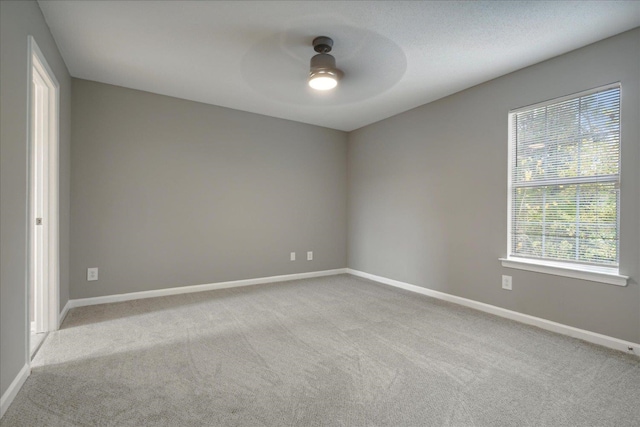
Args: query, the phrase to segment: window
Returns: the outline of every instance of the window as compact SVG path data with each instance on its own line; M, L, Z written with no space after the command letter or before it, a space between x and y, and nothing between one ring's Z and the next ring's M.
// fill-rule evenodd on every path
M620 84L615 84L509 112L509 237L508 260L580 270L602 272L617 275L619 255L620 155Z

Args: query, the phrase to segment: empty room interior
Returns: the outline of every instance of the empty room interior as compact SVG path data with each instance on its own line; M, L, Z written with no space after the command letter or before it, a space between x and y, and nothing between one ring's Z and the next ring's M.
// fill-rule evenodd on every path
M640 1L175 1L1 0L0 11L0 426L640 426Z

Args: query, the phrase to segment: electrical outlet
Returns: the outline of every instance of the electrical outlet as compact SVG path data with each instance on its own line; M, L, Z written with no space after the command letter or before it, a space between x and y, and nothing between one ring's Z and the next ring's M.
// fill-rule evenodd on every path
M295 261L296 259L296 254L295 252L291 252L290 255L290 261Z
M87 281L97 281L98 279L98 268L88 268L87 271Z
M307 254L307 260L309 261L313 260L313 253L312 251L308 251Z
M502 275L502 289L508 290L512 290L512 276Z

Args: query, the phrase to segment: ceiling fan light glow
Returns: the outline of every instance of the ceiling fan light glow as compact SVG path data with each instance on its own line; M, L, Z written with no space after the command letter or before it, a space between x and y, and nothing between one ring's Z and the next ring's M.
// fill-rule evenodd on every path
M308 83L311 88L322 91L326 90L330 90L336 87L338 83L338 78L337 74L330 71L324 70L320 70L316 71L312 71L309 76Z

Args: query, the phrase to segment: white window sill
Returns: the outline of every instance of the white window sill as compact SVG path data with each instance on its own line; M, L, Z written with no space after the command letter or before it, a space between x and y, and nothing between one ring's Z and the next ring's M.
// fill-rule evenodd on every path
M627 286L628 277L618 274L617 269L613 268L576 266L572 264L567 264L556 262L543 261L519 258L500 258L503 267L511 268L561 276L603 283L620 286Z

